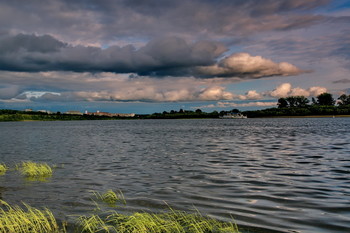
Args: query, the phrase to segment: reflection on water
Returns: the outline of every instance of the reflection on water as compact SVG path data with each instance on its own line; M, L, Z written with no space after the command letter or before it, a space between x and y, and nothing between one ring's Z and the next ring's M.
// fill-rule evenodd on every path
M58 168L48 182L29 182L13 172L0 176L0 198L12 203L23 201L37 207L45 206L51 209L60 219L68 219L75 214L87 214L96 207L91 201L91 190L103 192L109 189L122 190L127 200L127 207L122 211L161 211L169 205L176 209L189 210L196 208L204 214L223 220L231 220L231 215L238 224L280 231L321 232L347 232L350 228L350 130L350 118L322 118L318 119L269 119L221 120L161 120L115 121L37 122L0 123L0 161L10 166L25 160L63 165L63 168Z

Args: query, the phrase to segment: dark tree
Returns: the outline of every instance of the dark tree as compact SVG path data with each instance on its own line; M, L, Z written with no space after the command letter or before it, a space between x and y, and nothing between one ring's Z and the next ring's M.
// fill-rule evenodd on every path
M346 94L342 94L338 99L339 100L338 104L339 106L350 105L350 95L347 96Z
M312 103L313 105L317 105L317 102L313 96L312 98Z
M235 114L239 113L240 111L237 109L232 109L231 112Z
M288 101L289 107L296 107L297 105L297 100L294 96L290 96L286 98L287 103Z
M296 106L298 107L302 107L300 108L305 107L306 107L309 102L309 101L306 97L302 96L295 96L296 102Z
M200 109L196 109L195 112L198 113L202 113L202 110Z
M288 107L288 103L286 99L284 98L279 98L278 101L277 106L278 104L278 108L284 108Z
M320 105L330 106L334 106L335 102L335 100L333 98L332 94L328 93L323 93L318 96L317 97L317 104Z

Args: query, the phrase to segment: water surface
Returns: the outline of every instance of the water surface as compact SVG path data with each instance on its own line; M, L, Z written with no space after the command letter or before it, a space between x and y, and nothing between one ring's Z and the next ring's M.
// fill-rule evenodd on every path
M26 160L62 165L47 182L29 182L15 172L9 172L4 176L0 176L0 198L13 204L23 201L35 207L48 207L61 220L73 221L74 215L89 214L95 207L91 200L91 190L103 192L109 189L122 190L127 200L127 206L121 210L125 212L142 211L162 212L169 205L176 209L189 211L195 208L204 214L227 222L233 217L238 224L253 227L250 232L265 229L287 232L350 232L350 118L298 118L293 119L157 120L43 122L0 122L0 161L10 166Z

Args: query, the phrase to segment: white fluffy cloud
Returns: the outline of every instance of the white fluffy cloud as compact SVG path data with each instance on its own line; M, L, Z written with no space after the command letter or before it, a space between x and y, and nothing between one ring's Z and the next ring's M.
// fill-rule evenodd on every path
M242 103L224 102L219 102L218 101L217 106L222 108L231 107L264 107L269 107L276 106L277 104L277 102L254 102Z
M203 109L208 109L225 108L229 108L248 107L272 107L277 106L277 102L263 102L259 101L257 102L238 103L232 102L217 102L216 104L212 104L200 106L193 107L195 110L196 108Z
M214 87L210 87L203 90L198 96L200 100L229 100L234 98L234 96L232 93L225 91L225 87L215 86Z
M259 93L255 90L251 90L249 91L244 95L240 95L240 99L245 100L247 99L252 100L256 100L261 99L263 98L262 94Z
M275 97L284 97L289 96L287 95L291 92L292 86L290 83L284 83L276 87L276 89L270 92L270 96Z
M291 84L287 83L282 84L272 91L270 91L259 93L255 90L250 90L244 95L239 95L226 90L226 88L221 86L210 86L203 88L195 88L196 79L191 80L186 78L182 83L176 83L169 79L162 80L161 83L156 82L152 79L129 80L119 81L118 86L123 88L110 88L109 90L93 91L82 91L69 93L65 93L65 97L56 96L62 99L67 97L75 99L91 101L152 101L157 102L196 101L209 101L232 100L259 100L273 97L276 98L299 95L302 95L306 97L315 96L328 91L323 87L311 87L307 89L303 89L299 87L293 88ZM241 105L241 107L256 106L273 106L272 102L250 102L252 103ZM171 82L173 87L164 89L164 86L168 86ZM193 85L183 85L187 82L192 82ZM236 105L238 108L240 105Z
M327 90L325 87L314 86L316 87L310 87L308 90L310 94L308 95L311 96L317 96L328 91Z
M323 87L316 86L305 89L299 87L293 88L291 84L289 83L283 83L275 88L273 91L267 92L264 94L267 96L278 98L290 96L303 96L307 97L312 96L317 96L323 93L327 92L327 88Z
M235 97L232 93L225 91L225 88L220 86L214 86L200 89L196 88L188 87L181 87L165 90L159 88L155 85L150 85L143 87L137 85L130 87L126 87L122 89L118 90L104 91L97 92L91 91L93 92L82 91L73 93L69 93L69 97L81 100L94 101L141 101L164 102L189 101L202 101L225 100L231 100Z
M7 86L0 86L0 97L1 101L17 101L26 99L29 101L59 101L63 102L82 101L96 101L113 102L113 101L154 102L206 101L239 100L258 100L284 97L290 95L316 96L328 90L323 87L311 87L307 89L303 89L299 87L293 88L291 84L287 83L282 84L273 90L264 92L259 92L255 90L250 90L243 94L234 93L225 87L226 82L215 81L212 79L198 79L191 77L174 78L170 77L160 79L156 79L148 77L140 77L128 74L121 75L107 72L97 74L85 73L63 72L16 73L10 72L0 72L0 77L4 82L8 83Z
M198 68L199 73L205 76L228 77L241 77L258 78L272 76L285 76L296 75L305 72L301 70L295 66L291 64L286 62L276 63L269 59L264 58L260 56L253 56L247 53L237 53L223 59L216 64L209 66L203 66Z

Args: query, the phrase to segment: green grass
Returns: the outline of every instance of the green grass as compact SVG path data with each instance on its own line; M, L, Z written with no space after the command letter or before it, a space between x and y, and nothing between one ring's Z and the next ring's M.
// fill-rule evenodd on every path
M117 205L118 202L120 202L124 204L126 204L126 202L122 192L120 191L119 190L116 194L113 190L108 190L108 191L102 194L101 194L97 192L93 192L94 195L97 200L101 201L110 205L113 206Z
M112 226L108 224L97 215L93 215L89 217L84 216L80 216L77 220L77 227L76 232L86 233L105 232L115 232L115 228Z
M79 232L89 233L102 232L134 233L174 233L172 232L184 233L238 233L239 231L236 225L231 222L221 222L217 220L203 216L198 212L193 214L189 214L185 212L171 210L170 212L157 214L147 213L135 213L131 215L124 215L116 212L109 215L106 218L102 219L97 215L93 215L89 217L81 216L78 220Z
M28 178L41 179L39 178L45 179L51 177L53 172L51 167L46 163L37 163L29 161L27 162L23 162L19 165L17 165L17 169L19 170L21 174Z
M4 175L8 169L8 167L4 164L1 163L0 166L0 175Z
M23 203L23 208L19 206L11 206L0 198L0 233L59 233L66 232L66 227L68 227L76 232L87 233L117 232L120 233L171 233L175 232L180 233L235 233L240 232L234 222L223 222L201 215L198 211L194 213L188 213L181 211L177 211L170 208L168 212L158 213L137 212L129 215L121 214L115 211L111 212L104 212L99 208L99 215L83 216L77 217L76 224L59 226L51 211L47 209L40 210ZM24 162L16 165L17 169L26 177L32 179L44 179L52 175L52 167L45 163ZM119 203L127 204L121 191L115 192L109 190L104 193L93 192L94 196L93 201L100 201L116 208ZM0 174L6 172L9 168L4 164L0 164Z
M81 233L110 233L114 232L123 233L210 233L239 233L238 228L234 222L222 222L215 219L203 216L198 211L194 213L187 213L183 211L177 211L170 208L169 212L159 213L155 213L137 212L130 215L121 214L115 211L111 212L105 212L88 216L81 216L76 219L76 223L69 226L65 224L60 227L52 213L49 209L40 210L23 203L25 209L18 206L11 206L4 201L0 200L0 233L65 233L67 228L74 230Z
M11 206L7 203L1 200L0 201L0 233L27 233L31 232L40 233L57 233L65 230L60 230L55 218L52 213L49 209L41 210L31 207L24 203L25 209L18 206Z

